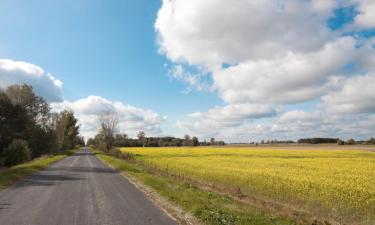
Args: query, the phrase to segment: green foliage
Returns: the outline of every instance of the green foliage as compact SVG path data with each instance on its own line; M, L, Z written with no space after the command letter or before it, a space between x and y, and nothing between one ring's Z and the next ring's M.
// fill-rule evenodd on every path
M76 138L78 138L79 130L79 126L77 125L78 121L74 116L74 113L71 111L65 110L56 115L55 113L55 126L56 134L59 147L62 150L70 149L74 148L76 144L82 144L81 140Z
M5 149L4 154L4 165L7 166L11 166L19 164L27 161L30 160L31 156L30 150L26 141L24 140L18 139L14 139L9 146Z
M9 145L14 138L19 138L23 136L25 132L26 128L26 124L28 123L28 118L25 110L21 106L17 105L13 105L9 97L4 93L0 91L0 155L3 150Z
M116 134L114 138L113 147L154 147L177 146L197 146L201 145L197 137L190 137L184 139L172 137L166 136L168 137L146 137L146 134L143 132L138 132L138 139L129 138L127 134ZM93 138L89 138L87 144L88 145L105 151L105 145L103 145L102 135L98 134ZM221 141L216 143L221 145ZM224 146L224 141L222 143Z
M0 89L0 166L4 165L14 165L14 162L23 162L24 160L18 160L18 155L12 155L14 151L8 151L7 154L8 159L15 157L10 161L5 159L4 152L11 143L17 139L23 139L27 144L28 148L31 153L31 158L39 157L46 154L50 154L60 149L73 149L77 143L82 143L82 139L78 139L78 130L77 121L72 112L65 111L60 114L51 113L49 105L43 98L36 95L31 86L25 84L23 85L14 85L7 87L4 91Z
M33 88L29 85L24 84L22 85L13 85L8 87L5 91L7 95L11 100L14 105L18 105L25 109L30 119L34 122L39 125L46 125L49 118L50 107L46 101L42 97L38 96L33 92Z
M355 140L354 139L350 139L346 141L345 144L349 145L353 145L356 144Z
M313 144L330 143L336 143L340 140L336 138L323 138L317 137L319 138L311 138L299 139L298 142L299 143Z

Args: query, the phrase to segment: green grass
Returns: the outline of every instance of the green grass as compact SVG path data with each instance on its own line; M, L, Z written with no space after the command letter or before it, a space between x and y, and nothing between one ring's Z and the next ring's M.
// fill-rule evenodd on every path
M57 154L49 156L44 156L33 160L23 164L18 165L8 168L4 169L0 169L0 190L5 188L9 186L15 182L39 170L43 169L47 167L53 163L62 159L66 157L67 156L74 154L74 151L70 150L72 151L67 151Z
M216 225L290 225L294 223L286 219L275 217L261 212L227 195L222 195L214 192L202 190L187 182L179 180L175 178L163 175L160 173L154 173L140 164L127 161L110 156L99 151L93 151L100 159L114 168L121 171L157 191L160 195L189 212L205 224Z

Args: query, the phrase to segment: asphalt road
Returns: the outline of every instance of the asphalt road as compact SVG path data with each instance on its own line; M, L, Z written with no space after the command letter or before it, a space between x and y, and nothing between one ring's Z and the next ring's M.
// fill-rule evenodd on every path
M156 206L139 190L134 185L110 168L105 165L97 158L92 154L84 150L82 150L75 155L68 157L56 163L47 169L39 172L27 178L0 192L0 224L3 225L149 225L176 225L177 223Z

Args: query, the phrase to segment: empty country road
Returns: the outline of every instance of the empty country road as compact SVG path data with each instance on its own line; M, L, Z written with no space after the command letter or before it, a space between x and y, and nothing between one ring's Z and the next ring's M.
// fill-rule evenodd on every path
M145 195L126 179L103 163L91 153L83 149L78 152L73 156L68 157L56 163L48 168L22 180L7 189L0 191L0 224L9 225L148 225L176 225L177 223L149 200Z

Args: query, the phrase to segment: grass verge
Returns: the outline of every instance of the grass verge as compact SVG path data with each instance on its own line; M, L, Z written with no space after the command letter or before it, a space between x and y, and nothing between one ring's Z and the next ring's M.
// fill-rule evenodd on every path
M43 169L47 167L53 163L62 159L66 157L74 154L74 150L69 150L71 151L65 151L54 155L48 156L44 156L25 163L8 168L4 169L0 169L0 190L5 188L11 185L17 181L39 170Z
M294 224L291 220L285 219L262 213L256 209L237 200L228 195L222 195L211 191L203 190L195 186L188 182L179 180L150 170L141 164L120 159L109 155L99 151L93 150L94 154L104 162L114 168L124 173L128 176L153 189L164 198L188 212L204 224L213 225L290 225ZM188 221L182 221L179 217L181 224L192 224Z

